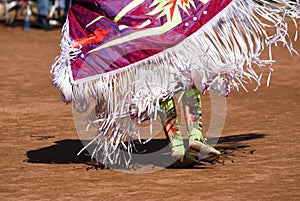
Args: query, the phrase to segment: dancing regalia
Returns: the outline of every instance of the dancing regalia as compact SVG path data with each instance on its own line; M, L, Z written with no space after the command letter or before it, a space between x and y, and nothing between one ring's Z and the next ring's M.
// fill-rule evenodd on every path
M206 90L214 90L225 96L234 89L242 88L246 90L248 81L255 81L259 87L263 72L269 71L269 78L272 71L271 65L274 61L269 50L269 58L264 59L260 58L263 50L279 43L286 47L292 54L296 53L292 45L294 38L289 36L286 19L291 17L296 27L299 23L300 11L300 0L163 0L124 0L120 1L102 0L73 0L66 23L63 28L63 37L61 41L61 54L52 65L53 83L62 93L64 102L71 102L76 111L84 112L92 108L95 118L89 122L89 126L98 126L94 139L86 146L96 145L92 156L101 162L115 164L120 160L120 147L128 152L130 157L132 150L131 140L139 138L140 134L137 125L146 119L155 120L160 109L160 102L168 99L178 92L188 90L192 87L196 87L202 93Z

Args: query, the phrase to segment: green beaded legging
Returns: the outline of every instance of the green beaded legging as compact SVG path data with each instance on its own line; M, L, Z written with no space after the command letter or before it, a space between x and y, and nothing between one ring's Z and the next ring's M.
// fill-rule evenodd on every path
M188 136L190 141L197 139L199 140L203 138L202 133L202 123L201 100L201 94L196 88L192 88L183 94L182 101L184 109L184 113L187 127ZM165 114L165 118L162 118L162 123L164 127L165 132L170 141L174 139L182 139L182 136L179 130L179 119L177 114L176 109L175 103L173 97L161 103L161 108Z

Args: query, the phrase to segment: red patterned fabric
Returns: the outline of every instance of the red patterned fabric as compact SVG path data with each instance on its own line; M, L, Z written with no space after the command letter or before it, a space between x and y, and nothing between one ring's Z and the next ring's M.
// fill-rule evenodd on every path
M105 0L74 0L69 13L70 37L82 45L81 54L77 56L76 60L72 62L72 74L75 81L85 78L114 71L128 66L131 64L144 60L169 48L174 46L198 30L229 4L232 0L209 0L208 2L197 0L173 0L169 1L139 0L109 1ZM120 19L115 19L123 10L126 10ZM117 43L106 47L104 46L115 41ZM128 10L129 5L133 5ZM130 37L135 37L135 39L130 39ZM154 9L158 9L156 13ZM158 34L151 34L155 32ZM96 49L103 47L103 49Z

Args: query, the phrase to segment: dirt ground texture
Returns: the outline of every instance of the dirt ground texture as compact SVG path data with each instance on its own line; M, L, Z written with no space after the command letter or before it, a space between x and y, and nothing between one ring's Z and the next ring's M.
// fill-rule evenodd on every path
M154 173L142 174L130 174L112 170L91 169L87 163L89 158L76 155L82 147L74 126L71 105L66 105L60 101L60 93L51 84L50 66L54 59L59 54L60 30L46 32L42 30L32 29L26 32L20 27L11 28L0 24L0 64L1 68L0 79L1 96L0 101L0 200L7 200L226 200L300 200L300 136L300 83L299 79L300 71L300 57L291 57L288 52L282 48L273 48L273 54L277 61L275 65L270 87L262 86L255 92L232 92L227 99L227 113L225 125L219 142L216 148L222 152L221 159L224 163L189 169L163 169ZM300 52L300 39L294 45Z

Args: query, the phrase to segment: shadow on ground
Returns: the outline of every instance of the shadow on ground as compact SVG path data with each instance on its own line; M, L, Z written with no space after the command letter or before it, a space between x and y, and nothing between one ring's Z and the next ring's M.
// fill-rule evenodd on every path
M54 145L36 150L28 151L27 154L27 158L26 162L31 163L52 163L59 164L82 163L94 166L103 168L103 166L98 164L93 163L91 159L91 155L87 151L83 151L80 155L77 155L80 150L84 148L83 144L88 142L77 140L68 140L56 141ZM175 161L171 161L170 152L167 140L163 139L154 139L146 144L135 142L135 148L133 152L135 157L132 158L131 162L135 163L137 161L141 164L149 164L149 160L154 166L160 166L174 168L185 168L181 167L174 166ZM233 158L241 153L248 155L253 154L256 150L251 149L251 145L248 144L247 141L259 139L264 137L267 135L263 134L252 133L250 134L242 134L223 137L219 138L218 143L215 147L222 153L220 160L221 162L227 159L231 160L233 162ZM208 142L217 140L215 139L208 139ZM174 164L170 166L168 164Z

